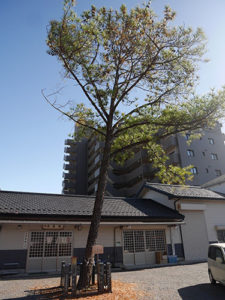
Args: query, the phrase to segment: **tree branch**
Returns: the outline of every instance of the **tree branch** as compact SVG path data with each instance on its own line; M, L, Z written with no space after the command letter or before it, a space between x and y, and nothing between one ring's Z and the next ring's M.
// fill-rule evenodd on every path
M59 54L60 58L62 59L65 67L70 73L72 76L76 81L79 85L83 91L85 95L88 99L95 109L99 114L105 123L107 124L107 120L104 116L101 111L97 106L90 96L86 90L84 86L72 70L69 65L69 64L63 54L64 53L62 43L61 38L62 40L62 29L61 31L60 29L59 41L60 39L59 51L60 49ZM65 20L64 19L62 24L61 30L63 26L65 24Z
M87 73L88 77L88 78L90 81L90 82L94 88L96 95L99 105L103 112L106 118L108 119L108 113L106 111L104 107L101 103L101 96L99 94L98 89L89 73L88 68L85 66L83 66L85 69Z
M139 111L144 108L154 105L159 102L160 102L161 99L165 96L173 91L179 84L177 83L174 87L168 90L167 90L154 100L155 101L149 102L140 106L139 107L132 110L124 116L116 123L114 124L113 128L115 128L119 126L122 120L126 119L127 117L132 115L134 113ZM120 129L115 133L117 136L117 133L125 130L125 128L124 129Z
M115 106L115 110L116 108L124 97L136 86L147 73L155 62L157 57L158 56L160 52L163 48L160 48L155 55L152 61L147 67L143 73L142 71L141 75L140 73L137 79L129 88L125 89L125 90L120 97L117 102Z
M106 136L106 134L98 129L87 124L85 124L79 121L79 119L75 119L72 115L62 110L61 107L65 107L67 104L67 102L64 106L60 105L60 107L56 106L56 101L52 102L50 101L48 97L58 93L58 91L54 93L47 95L44 94L44 90L42 89L41 91L42 95L48 104L49 104L56 110L76 123L82 126L92 130L101 135Z

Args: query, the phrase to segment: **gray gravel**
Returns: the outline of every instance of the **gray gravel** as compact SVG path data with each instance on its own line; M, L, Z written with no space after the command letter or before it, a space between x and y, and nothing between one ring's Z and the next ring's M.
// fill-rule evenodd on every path
M160 300L158 299L169 300L183 299L186 300L220 300L225 299L225 287L219 284L212 286L209 282L207 271L207 263L200 263L191 265L163 267L158 268L138 270L134 271L118 272L113 273L113 278L132 283L136 283L139 290L144 291L149 294L141 298L144 300ZM46 286L55 286L59 285L59 280L58 276L53 278L43 278L9 279L0 279L0 299L33 299L29 297L23 298L27 295L24 291L37 287Z
M114 275L114 278L129 282L136 283L139 289L144 290L149 295L143 298L147 300L162 300L174 300L178 299L191 300L220 300L225 299L225 287L218 284L215 286L211 285L208 278L207 263L200 263L200 264L172 266L149 269L123 273L118 273Z

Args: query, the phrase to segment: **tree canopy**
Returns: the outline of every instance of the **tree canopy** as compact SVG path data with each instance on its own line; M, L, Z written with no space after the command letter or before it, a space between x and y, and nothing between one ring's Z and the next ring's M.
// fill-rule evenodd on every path
M145 148L149 153L149 159L158 170L157 174L162 182L175 183L184 183L188 170L166 165L166 155L160 144L160 139L175 133L195 130L214 125L216 120L224 116L225 102L225 91L210 91L206 96L195 96L195 84L198 80L197 76L198 64L205 52L205 38L201 29L194 30L181 26L171 26L176 14L170 7L166 6L161 19L153 12L150 5L134 8L129 10L122 4L119 10L92 7L78 16L73 9L73 1L66 0L64 4L64 12L61 20L51 20L48 30L47 44L49 48L48 53L58 59L63 67L65 77L71 79L76 82L83 92L86 102L62 107L45 95L46 100L56 109L81 126L77 138L94 132L104 143L103 155L98 182L98 187L95 206L85 254L87 261L90 257L90 248L96 240L105 190L107 169L111 158L121 162L127 159L138 148Z
M196 71L205 51L205 38L201 28L194 31L190 28L170 26L170 22L174 19L176 13L166 6L161 21L155 14L149 6L132 8L129 12L124 4L117 11L103 7L99 9L93 6L78 17L72 7L72 1L65 1L64 14L60 21L51 21L48 33L47 45L49 46L49 54L57 57L62 64L65 71L65 77L75 80L88 100L90 105L78 104L69 108L65 113L78 124L83 125L83 129L78 131L80 136L90 134L90 129L104 140L107 134L107 126L110 122L111 130L110 134L113 140L111 155L121 162L130 156L136 147L145 147L149 152L149 158L164 170L157 174L163 182L172 177L164 174L172 172L183 174L188 174L177 167L173 170L172 166L165 171L165 154L159 143L160 138L174 133L201 128L205 126L212 126L214 121L222 116L224 111L224 90L217 93L211 92L203 97L194 96L194 89L197 78ZM185 181L185 176L179 176L177 184Z

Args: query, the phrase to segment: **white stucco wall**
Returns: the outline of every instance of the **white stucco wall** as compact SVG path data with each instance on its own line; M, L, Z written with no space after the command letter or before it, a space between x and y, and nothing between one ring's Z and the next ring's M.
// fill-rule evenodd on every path
M18 250L27 249L28 245L27 234L33 231L38 231L42 230L42 226L37 224L38 225L32 224L25 224L21 225L19 224L2 224L2 228L0 232L0 250L12 250L16 249ZM117 246L122 245L121 234L121 230L118 226L110 225L101 225L99 231L98 239L97 240L97 244L101 244L105 247L114 247L114 227L116 227L115 235L116 239ZM79 231L76 226L72 225L64 225L63 231L73 231L73 248L85 248L89 229L89 225L82 225ZM50 228L48 231L52 231Z
M181 226L183 234L184 248L186 247L186 251L187 257L185 258L189 260L194 259L207 259L207 253L208 243L211 242L217 241L217 237L216 226L221 225L225 227L225 201L211 200L192 199L186 200L181 199L177 204L178 209L181 214L186 215L184 221L186 224ZM174 209L174 200L169 200L166 195L145 188L140 195L144 198L149 198L158 202L173 209ZM225 192L225 185L218 185L215 189L216 191ZM201 251L196 251L198 247L205 249ZM199 245L194 249L192 246L192 244ZM167 239L168 241L169 237L168 235Z
M207 228L208 233L208 237L210 242L217 241L217 237L216 226L221 225L225 226L225 201L219 201L215 200L217 201L211 201L206 203L206 208L205 212Z
M42 230L42 225L27 224L23 224L22 227L18 227L18 224L3 224L0 233L0 250L11 250L18 249L16 250L28 249L27 233L29 233L32 231L37 231ZM139 225L123 226L123 227L111 225L101 225L99 231L99 235L97 240L97 244L101 244L105 247L114 247L114 229L115 227L115 238L116 246L123 246L122 234L123 230L130 229L136 230L140 229L166 229L166 240L167 244L171 244L170 228L164 225ZM82 225L80 230L72 225L70 226L64 226L63 231L73 231L73 248L85 248L89 227L88 225ZM181 243L181 240L178 226L176 226L171 228L173 238L172 236L173 243Z
M208 241L211 242L217 241L217 237L216 226L224 226L225 228L225 201L211 200L197 200L193 201L181 200L183 201L178 201L182 204L180 206L181 208L186 206L187 209L191 207L191 211L201 211L204 215L206 227L207 229ZM186 210L180 210L180 211L184 216ZM187 223L187 221L185 218L185 222Z
M183 234L184 244L195 245L199 243L199 247L205 248L205 253L203 258L207 259L207 251L208 243L217 241L217 235L216 226L225 226L225 201L211 200L198 200L192 201L183 200L178 202L181 203L180 207L185 209L179 212L185 216L184 220L186 224L184 229L185 233ZM198 218L195 218L196 214L199 214ZM188 250L189 253L192 250ZM207 243L206 240L206 235L207 237ZM192 252L194 253L194 249ZM190 255L187 256L190 257Z
M114 225L101 225L99 229L99 230L98 238L96 244L99 244L104 246L105 247L113 247L114 245ZM74 248L85 248L89 229L89 226L87 225L82 225L80 230L75 229L74 234ZM117 240L121 241L120 235L118 235L118 230L120 229L117 229L116 232L116 236Z
M27 249L27 245L24 245L24 242L26 230L23 228L19 229L16 225L6 224L8 225L3 224L0 233L0 250L14 250L14 249L18 250Z
M29 236L28 236L31 231L38 231L42 230L42 225L36 224L25 224L20 223L16 224L1 224L2 228L0 232L0 250L17 250L28 249L29 240ZM72 231L74 234L74 226L70 225L64 226L63 232L64 231ZM53 231L49 229L48 231Z
M185 210L180 212L185 216L185 222L186 224L182 226L182 230L183 242L185 257L186 260L203 260L207 259L208 243L209 245L208 236L205 214L204 210L191 211L189 210Z

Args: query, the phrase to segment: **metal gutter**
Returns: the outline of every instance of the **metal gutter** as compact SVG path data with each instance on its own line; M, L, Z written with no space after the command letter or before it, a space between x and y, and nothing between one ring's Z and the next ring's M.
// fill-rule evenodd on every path
M43 224L57 224L74 225L78 224L87 225L91 224L91 222L73 221L75 222L69 221L64 221L66 222L60 221L38 221L20 220L0 220L0 224ZM185 224L184 220L180 222L102 222L99 224L104 225L174 225Z

